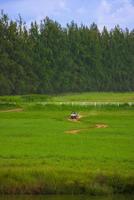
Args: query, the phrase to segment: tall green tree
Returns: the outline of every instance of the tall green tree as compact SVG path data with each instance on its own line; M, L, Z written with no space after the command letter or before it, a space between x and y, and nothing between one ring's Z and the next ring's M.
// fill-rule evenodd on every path
M47 17L38 24L36 21L31 23L31 27L27 28L20 15L17 21L10 20L2 10L0 18L0 95L38 93L42 94L47 93L75 92L90 91L134 91L134 32L127 29L123 30L117 25L114 29L108 31L105 26L101 33L95 23L94 23L89 27L83 25L79 26L73 21L64 28L57 22L52 20Z

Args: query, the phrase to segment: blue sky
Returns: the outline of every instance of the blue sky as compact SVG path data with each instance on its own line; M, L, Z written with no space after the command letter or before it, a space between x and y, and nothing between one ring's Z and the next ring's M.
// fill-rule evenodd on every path
M22 17L29 25L30 22L35 20L39 21L47 16L57 21L63 25L64 26L72 20L73 20L79 24L84 23L82 24L89 25L93 22L97 23L98 27L102 29L104 25L108 27L108 29L110 29L114 27L114 26L118 24L123 28L128 27L129 29L133 29L134 27L134 0L0 0L0 11L2 8L6 14L7 12L11 19L16 19L19 13Z

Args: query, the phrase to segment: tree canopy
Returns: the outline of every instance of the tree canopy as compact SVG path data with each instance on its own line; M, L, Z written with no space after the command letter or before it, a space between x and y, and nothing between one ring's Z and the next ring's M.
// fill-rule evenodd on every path
M29 28L27 28L21 17L16 21L10 20L7 15L1 12L0 21L0 95L10 95L34 93L38 93L42 94L47 93L78 92L87 91L134 91L134 30L130 31L126 28L126 30L122 30L118 25L113 30L108 31L106 27L100 32L96 24L94 23L89 27L83 25L79 26L75 23L73 21L65 27L63 27L57 22L52 20L47 17L38 24L37 22L32 22Z

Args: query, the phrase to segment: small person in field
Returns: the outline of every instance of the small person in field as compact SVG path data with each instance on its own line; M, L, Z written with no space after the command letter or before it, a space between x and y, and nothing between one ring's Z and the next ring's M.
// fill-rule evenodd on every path
M74 112L72 112L70 116L71 119L78 119L78 113Z

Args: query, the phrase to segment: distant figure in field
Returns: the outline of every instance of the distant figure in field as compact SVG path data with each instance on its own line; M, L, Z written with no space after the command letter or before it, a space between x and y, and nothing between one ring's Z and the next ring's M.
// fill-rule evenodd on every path
M70 118L73 119L78 119L78 113L74 112L72 112Z

